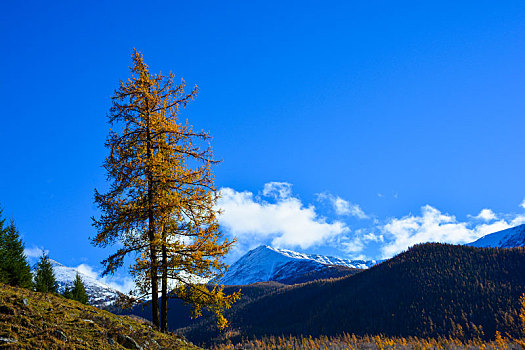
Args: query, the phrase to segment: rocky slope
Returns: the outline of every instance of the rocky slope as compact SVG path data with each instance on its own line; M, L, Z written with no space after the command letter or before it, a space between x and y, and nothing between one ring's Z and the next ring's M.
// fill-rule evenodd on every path
M54 295L34 292L26 289L15 288L0 283L0 348L23 349L200 349L180 337L170 334L165 334L155 331L147 321L136 317L117 316L109 312L102 310Z

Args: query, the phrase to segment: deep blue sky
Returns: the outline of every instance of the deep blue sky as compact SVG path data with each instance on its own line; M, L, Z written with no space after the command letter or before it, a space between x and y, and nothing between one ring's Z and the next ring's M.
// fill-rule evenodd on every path
M1 105L0 144L2 155L0 178L0 202L6 215L15 219L27 245L47 248L56 259L70 265L86 262L94 266L108 253L90 246L88 237L95 235L89 218L98 213L93 203L93 189L105 187L105 176L101 166L107 153L103 145L109 126L105 123L111 95L121 79L128 79L132 47L141 51L152 72L172 71L200 89L199 97L183 112L192 125L211 132L215 154L224 161L215 171L217 186L260 194L265 183L275 181L293 184L293 194L305 207L315 206L318 220L342 220L348 226L347 239L358 228L377 232L392 219L421 214L421 207L427 204L463 222L487 207L497 213L517 215L523 211L519 206L525 195L525 3L521 1L445 1L427 2L379 1L369 2L335 1L241 1L231 2L149 1L53 2L4 1L0 9L0 97ZM328 193L357 205L371 218L368 222L337 218L318 201L318 193ZM302 250L347 254L318 243ZM359 252L376 259L380 254L372 250Z

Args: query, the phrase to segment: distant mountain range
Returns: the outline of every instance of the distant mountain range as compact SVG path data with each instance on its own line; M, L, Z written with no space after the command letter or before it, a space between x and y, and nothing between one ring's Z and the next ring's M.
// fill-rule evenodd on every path
M304 254L284 249L279 249L264 245L251 250L234 263L225 274L218 282L219 284L230 285L246 285L258 282L274 281L286 284L294 284L306 282L319 279L334 278L346 276L375 265L378 262L374 260L352 260L319 255L312 255Z
M191 340L198 343L229 339L235 341L241 338L250 339L254 337L309 334L313 336L346 334L366 335L383 334L389 336L445 336L492 339L496 331L518 337L520 333L519 312L519 298L525 289L525 248L502 249L483 248L434 243L428 243L415 246L393 258L353 275L336 279L315 281L268 290L267 294L240 302L227 311L226 316L231 321L231 328L226 332L218 332L211 317L179 331ZM226 289L232 292L236 287L231 286ZM259 284L253 284L247 287L256 288Z
M90 276L79 271L75 268L66 266L54 260L50 259L53 269L55 277L59 287L59 292L62 293L68 284L71 288L78 272L83 281L89 298L88 303L93 306L101 308L108 306L114 303L122 293L102 282Z
M251 250L230 267L219 283L224 284L227 295L241 288L242 298L226 313L233 327L221 335L214 327L214 318L209 316L189 321L189 306L176 299L169 300L169 329L177 330L196 342L206 342L226 334L250 337L254 336L290 334L339 334L343 332L361 334L418 335L445 335L464 334L470 336L492 337L496 329L518 335L516 323L518 300L525 287L525 278L522 272L525 268L525 249L481 249L474 247L432 243L419 245L384 262L343 259L298 253L293 251L263 246ZM524 225L491 234L469 245L504 247L523 246ZM149 318L151 311L148 306L124 311ZM479 242L489 242L493 244L483 245Z
M479 239L473 242L468 244L469 246L482 247L487 248L485 247L506 248L521 247L525 246L525 224L518 226L486 235Z
M347 276L368 268L379 262L374 260L354 260L318 255L312 255L295 252L290 250L274 248L264 245L251 250L234 263L217 283L227 285L246 285L259 282L273 281L289 285L323 279ZM509 248L525 246L525 224L501 231L489 234L467 245L477 247L488 247Z

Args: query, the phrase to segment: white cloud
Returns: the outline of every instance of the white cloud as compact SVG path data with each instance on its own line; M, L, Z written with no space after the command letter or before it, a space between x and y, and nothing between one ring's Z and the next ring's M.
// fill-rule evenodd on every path
M521 207L525 209L525 199L521 202L520 207Z
M379 242L384 242L384 236L382 235L377 235L373 233L367 233L363 235L363 237L366 241Z
M100 277L99 273L91 266L83 263L77 266L76 269L79 273L86 275L107 285L123 293L128 293L135 288L135 282L128 276L123 276L111 275Z
M90 266L86 264L81 264L75 268L80 273L81 273L98 280L99 279L98 274L98 273L94 271L94 269Z
M361 236L356 235L351 239L347 241L343 241L339 243L342 248L342 250L349 254L353 256L357 253L358 253L362 252L365 248L365 242L362 238Z
M367 229L357 229L349 236L344 236L338 239L338 246L353 259L369 260L364 254L356 255L358 253L363 253L369 243L373 243L380 244L384 242L384 238L383 235L378 235L372 232Z
M421 216L408 215L400 219L395 218L389 221L382 229L383 233L388 241L381 249L383 257L390 257L411 246L418 243L427 242L468 243L480 237L479 233L474 232L467 228L467 223L463 222L458 222L454 216L442 213L429 205L427 205L421 208L422 214Z
M497 219L497 217L495 213L490 209L482 209L478 215L473 218L482 220L486 221L489 221Z
M518 215L510 221L510 227L519 226L517 225L525 224L525 215Z
M292 191L291 190L292 185L290 183L282 182L269 182L264 185L263 192L262 192L264 196L271 197L278 199L283 199L291 196Z
M479 234L479 237L482 237L488 234L500 231L515 226L508 223L504 220L498 220L500 221L496 221L489 224L482 224L475 226L474 230Z
M351 203L345 200L338 196L333 195L328 193L321 193L317 195L319 200L326 200L330 202L335 211L337 215L342 215L340 216L346 215L353 216L362 219L369 218L360 207L359 205Z
M237 237L241 244L259 242L271 240L271 244L278 247L299 247L303 249L326 242L335 237L349 231L345 223L339 221L327 222L326 218L319 216L314 205L306 206L297 198L292 196L291 185L286 183L273 182L265 185L262 195L273 196L275 202L268 202L254 197L253 193L247 191L238 192L230 188L221 188L221 197L217 204L222 211L218 221L226 230Z
M49 251L37 246L33 246L30 248L25 248L24 251L25 256L29 258L40 258L44 252L48 255Z
M427 242L440 242L456 244L463 244L472 242L485 235L525 223L525 216L521 215L511 216L507 215L507 220L503 219L489 223L486 222L497 219L497 215L490 209L483 209L478 216L468 216L475 219L482 219L486 223L478 224L470 222L459 222L454 215L446 214L429 205L427 205L421 208L421 215L417 216L411 214L400 219L395 218L390 220L384 225L380 227L386 242L381 249L383 258L389 258L415 244Z
M135 283L134 280L129 277L123 277L119 278L115 277L110 277L106 276L106 277L101 278L101 281L106 284L115 289L123 293L128 294L137 287Z

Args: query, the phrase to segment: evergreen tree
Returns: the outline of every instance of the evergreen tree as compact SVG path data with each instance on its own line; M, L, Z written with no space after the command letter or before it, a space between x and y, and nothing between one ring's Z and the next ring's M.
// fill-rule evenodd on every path
M217 162L212 159L212 150L207 142L210 138L209 133L193 131L190 125L179 122L178 113L197 93L196 86L188 95L184 91L184 80L177 84L172 73L166 76L151 74L141 55L135 51L133 57L132 78L122 83L115 93L109 119L111 125L117 124L119 132L111 131L105 145L110 151L104 166L112 182L108 193L102 195L95 190L95 201L103 213L99 219L93 221L99 233L93 240L94 245L105 247L119 240L124 246L103 262L105 266L104 274L112 273L123 265L124 258L131 253L140 256L130 270L136 281L137 300L151 296L153 324L166 332L167 324L167 298L174 295L194 306L194 316L199 316L203 307L212 310L218 317L219 326L224 327L226 323L221 311L228 307L238 298L240 294L225 295L220 287L209 288L205 285L196 283L191 277L196 276L211 279L220 275L226 266L220 261L234 243L223 238L218 228L215 203L218 196L214 187L211 165ZM161 285L162 300L161 321L159 323L159 285ZM169 280L174 281L174 285L168 286Z
M13 221L9 225L5 226L5 220L1 216L2 212L0 209L0 282L15 286L26 288L32 288L32 276L29 264L28 265L24 251L24 245L21 239Z
M8 283L8 277L6 273L3 269L0 269L0 283Z
M5 245L6 240L4 230L5 219L1 217L2 211L2 209L0 209L0 253L1 251L0 258L0 283L8 283L8 275L4 265L7 264L4 262L5 258Z
M39 292L50 293L57 293L58 287L54 274L53 268L47 254L44 251L37 265L35 277L35 290Z
M65 286L63 293L62 291L62 296L63 296L68 299L72 299L72 294L71 289L68 284L67 286L66 284L66 288Z
M88 300L88 296L85 289L85 286L79 274L77 272L73 287L71 291L71 299L78 301L84 304L87 304Z

